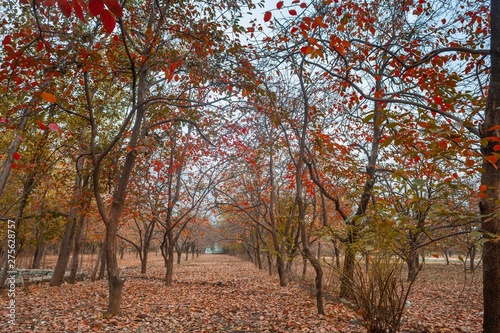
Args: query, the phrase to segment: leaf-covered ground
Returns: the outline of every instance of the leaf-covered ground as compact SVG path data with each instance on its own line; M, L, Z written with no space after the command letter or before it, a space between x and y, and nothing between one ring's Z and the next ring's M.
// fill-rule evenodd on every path
M252 264L233 257L222 255L206 255L175 266L174 283L171 287L165 287L162 279L164 272L160 255L150 259L149 273L145 276L140 276L138 260L131 256L121 263L127 280L124 288L123 315L110 318L103 316L107 303L107 283L102 281L96 282L86 281L73 285L66 284L60 287L50 287L46 284L18 287L16 291L16 327L10 328L7 323L7 312L4 306L1 313L0 332L324 332L365 332L353 311L332 297L326 300L326 316L316 315L315 301L309 290L300 283L293 283L287 288L280 288L275 277L269 276L267 272L258 270ZM461 266L447 266L439 264L427 264L409 299L410 303L403 320L402 332L480 332L482 318L481 289L478 272L475 276L465 275ZM3 305L8 303L8 296L2 292Z

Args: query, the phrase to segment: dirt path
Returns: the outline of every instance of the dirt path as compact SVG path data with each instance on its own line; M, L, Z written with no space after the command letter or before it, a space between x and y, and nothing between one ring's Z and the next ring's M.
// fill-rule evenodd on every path
M82 282L76 285L64 285L60 287L50 287L46 284L30 286L17 290L16 302L17 327L10 331L5 320L7 312L2 308L0 324L0 332L282 332L366 332L355 320L353 312L337 302L329 301L326 306L327 316L317 316L314 299L305 289L293 284L285 288L280 288L275 277L270 277L266 272L257 270L252 264L233 257L221 255L205 255L175 266L174 283L171 287L164 287L163 277L164 271L160 257L151 256L150 270L146 276L140 276L138 261L132 256L122 262L123 274L127 279L125 284L122 316L111 318L103 318L107 302L107 282ZM443 330L435 329L421 330L417 332L477 332L476 327L470 327L466 330L445 328L452 326L441 323ZM466 321L460 327L470 326L470 322ZM6 295L2 295L3 305L7 300ZM425 315L419 325L425 325Z

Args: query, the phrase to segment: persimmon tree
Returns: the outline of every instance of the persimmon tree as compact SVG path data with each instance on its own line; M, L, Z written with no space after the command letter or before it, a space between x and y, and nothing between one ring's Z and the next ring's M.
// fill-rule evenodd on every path
M405 105L411 109L430 114L446 123L452 123L456 129L464 128L478 139L485 136L483 130L478 129L478 123L487 123L486 130L496 131L495 124L488 123L486 119L496 119L487 108L484 118L480 114L485 85L484 74L487 69L483 58L491 52L485 48L488 44L488 3L431 2L427 1L392 4L382 1L363 3L352 1L339 4L334 2L303 4L298 1L285 5L281 1L277 3L277 10L288 10L287 17L294 17L292 23L284 26L282 34L296 39L302 53L310 57L308 62L321 68L328 74L355 90L354 101L360 98L370 99L384 108ZM483 151L485 170L495 170L497 161L494 150L495 135L488 135L484 146L491 145L487 154ZM378 88L366 89L367 75L384 84ZM268 21L277 16L277 11L266 13L264 20ZM488 314L485 318L485 327L491 327L493 322ZM423 30L432 31L433 38L424 38ZM380 119L390 120L390 115L382 111ZM328 29L336 29L335 33L327 33ZM488 181L496 177L492 171ZM444 11L454 15L444 17ZM491 14L496 16L493 4ZM496 270L485 268L489 273ZM380 59L376 55L385 55Z
M160 4L153 1L141 5L128 3L123 7L116 1L90 1L88 8L83 1L59 1L51 2L22 4L23 13L32 13L27 22L37 35L26 34L22 43L11 45L11 38L5 40L14 67L21 69L21 60L26 49L46 51L47 61L43 68L50 68L50 60L54 63L51 71L59 76L67 75L77 79L74 86L52 80L50 93L43 90L37 95L68 113L86 120L89 127L89 149L93 167L92 179L96 203L107 230L105 242L110 295L107 313L114 314L119 313L123 283L116 257L116 234L127 193L127 187L144 139L152 128L168 122L190 121L194 124L201 119L195 113L183 119L181 112L173 112L206 105L220 99L229 86L234 90L240 90L249 66L241 63L237 53L241 51L238 42L231 41L225 30L231 28L235 36L242 32L233 19L240 9L239 4L219 3L215 6L203 5L201 9L189 2ZM115 156L116 170L114 192L109 196L102 191L103 166L109 158ZM65 96L60 88L63 84L69 88L80 87L81 98L76 102L72 90ZM71 104L79 102L84 111L77 112L71 111ZM106 138L101 135L102 125L110 129ZM121 100L119 92L128 92L128 98ZM234 59L229 67L230 56ZM221 17L217 23L215 17Z

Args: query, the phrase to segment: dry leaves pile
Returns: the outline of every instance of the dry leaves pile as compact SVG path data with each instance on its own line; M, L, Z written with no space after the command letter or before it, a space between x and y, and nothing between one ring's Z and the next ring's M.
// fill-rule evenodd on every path
M95 282L83 281L75 285L64 285L60 287L50 287L46 284L21 287L17 290L16 326L11 329L3 319L8 317L4 308L1 313L0 331L5 332L199 332L365 332L353 311L334 299L327 301L325 317L316 315L315 301L308 291L299 284L293 284L285 288L280 288L276 278L237 258L221 255L204 255L176 266L173 286L164 287L163 277L164 271L160 258L152 255L147 276L139 275L139 262L132 256L120 264L124 267L123 275L128 278L124 288L123 315L110 318L103 316L107 303L107 285L105 281ZM478 281L464 284L464 276L459 267L427 265L410 298L410 303L403 321L402 332L479 332L481 325L481 287ZM3 304L7 304L8 299L5 293L1 295Z

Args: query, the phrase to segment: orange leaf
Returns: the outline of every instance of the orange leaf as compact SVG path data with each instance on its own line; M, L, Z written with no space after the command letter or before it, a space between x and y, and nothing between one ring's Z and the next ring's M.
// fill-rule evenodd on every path
M270 11L266 11L268 12L265 12L264 17L264 22L266 22L270 21L272 17L272 13Z
M500 130L500 125L495 125L490 128L486 130L487 132L496 130Z
M303 55L308 55L313 53L315 49L313 46L307 45L309 46L305 46L300 49L301 53L305 54Z
M110 10L105 9L101 12L100 17L101 21L103 24L104 29L108 35L112 33L114 29L116 24L116 20L114 14L109 11Z
M57 101L56 97L52 94L47 92L43 92L41 95L42 98L47 102L51 103L55 103Z
M485 192L487 189L487 185L482 184L482 185L479 186L479 191L481 192Z

